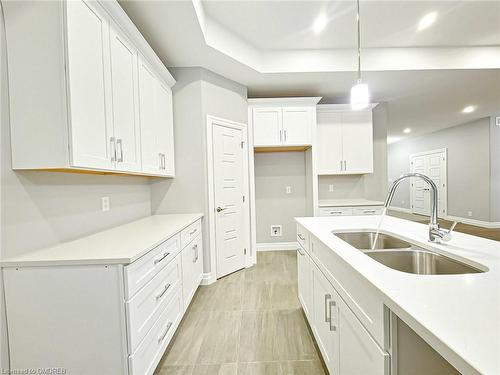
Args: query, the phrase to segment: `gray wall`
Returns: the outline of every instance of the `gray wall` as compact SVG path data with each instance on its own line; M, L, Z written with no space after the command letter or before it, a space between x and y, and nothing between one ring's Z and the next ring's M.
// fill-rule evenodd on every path
M490 221L490 122L488 117L432 133L390 144L388 148L388 176L390 180L395 180L400 175L409 171L409 156L415 153L444 148L448 148L448 215L468 218L468 211L472 211L472 219ZM393 200L394 206L410 209L410 191L408 183L400 186Z
M318 187L319 199L358 198L363 198L373 200L384 200L387 190L387 107L386 103L381 103L373 109L373 134L374 144L373 148L374 156L374 173L362 175L336 176L319 176ZM334 185L333 192L329 192L329 184Z
M256 221L257 243L286 242L296 241L296 227L293 218L306 215L306 165L304 152L281 152L277 153L255 153L255 191ZM271 237L271 225L282 225L282 237ZM292 194L286 194L286 186L291 186Z
M491 205L490 219L494 222L500 222L500 126L495 126L495 117L500 115L499 113L498 115L491 117L490 126L490 167L491 189L490 195Z
M207 114L238 122L247 123L247 92L246 87L224 78L202 68L178 68L169 70L177 81L173 92L176 162L176 178L172 180L159 180L152 183L152 213L170 213L201 212L205 214L203 222L204 246L204 272L210 272L210 254L207 216L208 210L206 144L206 118Z
M86 235L140 218L151 214L151 194L148 178L71 174L40 172L15 172L11 170L11 160L9 126L7 72L3 15L0 22L1 82L1 153L0 157L1 177L1 258L14 256L46 246L52 245ZM3 295L0 303L1 319L0 368L8 368L3 299ZM101 212L101 196L110 196L111 211Z

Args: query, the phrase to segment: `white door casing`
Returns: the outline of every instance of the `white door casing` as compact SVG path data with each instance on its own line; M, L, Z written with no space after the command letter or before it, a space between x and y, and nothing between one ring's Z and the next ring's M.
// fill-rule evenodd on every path
M410 171L423 174L431 178L438 188L438 216L443 217L447 216L447 149L439 149L410 155ZM420 179L412 179L410 186L410 195L411 209L413 213L430 216L430 190L428 184Z
M207 116L207 136L209 203L209 221L211 256L211 279L218 278L250 265L250 213L248 197L248 167L247 130L246 125L210 116Z

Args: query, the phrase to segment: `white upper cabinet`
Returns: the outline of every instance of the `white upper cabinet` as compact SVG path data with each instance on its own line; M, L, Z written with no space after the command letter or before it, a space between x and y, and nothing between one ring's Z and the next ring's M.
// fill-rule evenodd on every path
M141 172L141 159L138 92L137 52L130 43L115 30L111 27L110 32L110 38L112 93L112 108L114 135L114 143L116 146L116 169L124 171L128 171Z
M109 58L109 25L106 20L87 3L80 1L69 1L67 5L67 68L69 96L69 102L71 147L71 165L78 167L105 169L114 169L114 152L111 140L113 133L113 126L105 103L110 100L108 75L107 74Z
M249 99L249 119L253 128L253 143L254 147L303 147L312 145L312 136L316 123L316 104L320 98L275 98L271 99Z
M254 108L253 111L254 137L254 146L268 146L281 145L282 133L282 111L281 107L266 107L262 108Z
M322 106L318 106L318 112L317 116L318 120L316 137L318 174L360 174L373 173L373 133L372 110L353 111L349 109L344 105L326 105Z
M116 2L100 2L76 0L51 2L8 2L4 6L7 47L10 101L12 158L12 169L26 169L128 173L161 176L174 176L172 95L170 87L176 82ZM148 81L139 63L139 58L147 61L150 77ZM51 45L51 52L47 54L46 45Z

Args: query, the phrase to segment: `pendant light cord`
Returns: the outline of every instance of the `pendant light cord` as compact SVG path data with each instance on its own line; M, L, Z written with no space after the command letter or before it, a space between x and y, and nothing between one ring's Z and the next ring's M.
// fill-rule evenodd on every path
M361 83L361 58L360 39L360 0L357 0L357 42L358 62L358 83Z

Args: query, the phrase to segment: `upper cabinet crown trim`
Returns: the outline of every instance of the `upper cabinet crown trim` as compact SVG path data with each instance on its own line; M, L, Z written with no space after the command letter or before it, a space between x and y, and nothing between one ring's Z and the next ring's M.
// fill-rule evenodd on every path
M117 1L102 0L98 0L98 2L101 6L121 29L135 46L139 52L148 63L151 64L156 73L171 87L177 82L175 80L168 70L165 65L148 43L144 37L122 8Z
M316 105L323 97L284 97L280 98L248 98L248 105L269 106L281 106L294 105L292 106L301 105Z
M350 104L318 104L317 107L317 112L340 112L353 111ZM379 103L370 103L367 107L359 111L364 111L371 110L376 107Z

